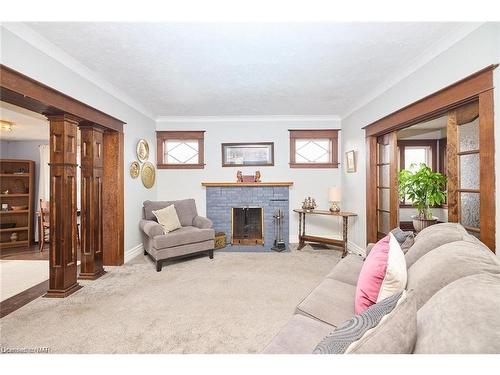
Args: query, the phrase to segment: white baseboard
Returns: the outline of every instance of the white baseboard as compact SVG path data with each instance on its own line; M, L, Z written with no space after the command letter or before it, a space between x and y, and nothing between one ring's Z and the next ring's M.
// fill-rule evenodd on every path
M348 250L355 254L365 257L366 255L366 250L354 243L350 241L348 241L347 247L348 245Z
M141 244L138 245L125 251L124 258L124 262L127 263L134 258L139 255L143 253L143 245Z

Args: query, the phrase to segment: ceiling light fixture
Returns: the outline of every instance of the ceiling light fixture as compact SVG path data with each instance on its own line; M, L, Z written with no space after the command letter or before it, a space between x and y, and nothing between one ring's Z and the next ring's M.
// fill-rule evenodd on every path
M13 123L9 121L4 120L0 120L1 128L3 130L8 131L12 131Z

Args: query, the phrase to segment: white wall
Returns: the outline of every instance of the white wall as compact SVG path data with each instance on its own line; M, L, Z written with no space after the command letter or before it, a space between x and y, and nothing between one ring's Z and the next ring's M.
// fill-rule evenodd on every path
M289 134L288 129L306 129L327 128L340 129L340 123L339 119L319 120L295 120L291 119L283 120L270 118L257 120L251 118L223 119L225 118L213 119L157 121L157 130L205 130L205 169L179 170L159 170L157 196L159 200L166 200L186 198L195 198L199 213L204 215L206 211L206 191L201 185L201 181L236 181L236 170L242 170L244 174L254 174L257 169L261 171L263 181L293 181L294 185L290 189L290 210L301 207L301 202L307 195L315 198L319 208L327 209L329 205L328 198L328 187L333 186L340 186L340 169L293 169L289 167ZM234 142L254 142L274 142L275 165L271 167L228 167L222 168L221 143ZM311 216L307 222L308 233L320 235L329 235L340 230L337 220L327 217L315 217ZM298 217L290 212L290 237L291 242L297 242L298 230ZM343 161L339 153L339 161Z
M27 42L27 38L22 38L2 26L0 29L1 33L1 51L0 62L9 67L81 101L127 123L124 127L125 191L125 252L135 248L142 243L138 225L142 212L142 202L147 199L156 199L156 187L149 190L142 186L140 179L132 180L129 175L128 170L129 164L135 159L135 147L138 140L143 137L149 141L151 153L150 161L155 162L155 125L154 121L101 88L77 72L79 70L72 66L63 64L61 59L56 59L50 56L46 51L42 52L42 48L49 48L61 55L62 53L53 46L49 46L43 41L36 44ZM66 63L71 59L64 59Z
M352 236L351 240L360 247L364 247L366 243L366 215L365 136L362 128L372 122L467 76L491 64L500 63L500 23L490 23L482 26L467 36L364 106L342 120L342 147L344 151L352 149L357 150L359 163L359 172L352 174L342 174L342 183L343 191L350 194L344 194L343 204L344 208L359 214L350 232ZM495 90L496 114L496 129L500 126L499 113L499 73L497 68L495 74L496 86ZM500 136L496 136L496 165L500 165ZM500 221L500 189L497 188L497 226ZM500 234L497 234L497 248L500 249ZM499 182L499 171L497 171L497 187Z

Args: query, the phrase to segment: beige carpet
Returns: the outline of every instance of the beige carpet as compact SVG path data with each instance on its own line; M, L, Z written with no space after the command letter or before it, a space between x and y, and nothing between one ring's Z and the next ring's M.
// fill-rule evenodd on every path
M141 255L125 266L108 268L109 273L98 280L82 282L85 287L67 299L40 298L0 320L0 343L2 347L48 347L51 353L259 353L291 317L297 304L316 286L340 259L340 250L313 250L308 246L302 250L285 253L240 253L216 252L214 260L203 257L166 265L160 273L156 272L151 261Z
M1 283L0 292L0 302L42 282L48 280L49 276L49 260L0 260L0 279Z

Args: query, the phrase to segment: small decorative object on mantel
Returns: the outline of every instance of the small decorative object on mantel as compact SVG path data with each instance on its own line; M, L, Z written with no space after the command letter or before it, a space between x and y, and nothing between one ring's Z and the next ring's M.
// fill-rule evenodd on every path
M302 209L306 210L307 211L311 211L315 209L317 205L314 198L312 198L309 196L303 201L302 205Z
M149 156L149 146L148 142L144 139L142 139L138 141L136 149L137 159L138 157L139 161L144 162L148 160Z
M242 181L243 183L243 176L242 171L238 170L236 175L237 177L237 182L241 183Z
M261 182L261 172L257 170L255 173L255 177L254 181L258 183Z
M141 172L141 179L143 183L144 186L149 189L153 187L155 182L155 169L152 163L148 162L145 162L142 167Z
M351 173L357 172L356 171L356 163L355 152L354 150L350 150L345 153L346 155L346 172Z
M130 176L134 179L135 179L139 176L140 172L140 165L137 161L133 161L130 166Z
M329 190L329 200L332 204L330 208L331 213L332 212L340 212L340 208L337 203L341 201L341 192L339 187L330 187Z

